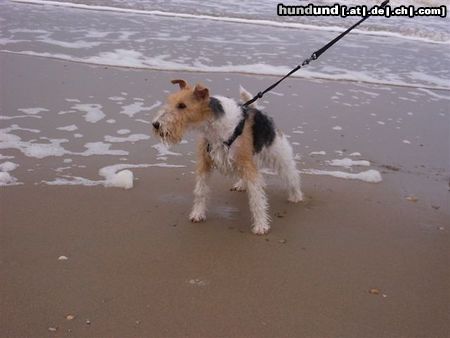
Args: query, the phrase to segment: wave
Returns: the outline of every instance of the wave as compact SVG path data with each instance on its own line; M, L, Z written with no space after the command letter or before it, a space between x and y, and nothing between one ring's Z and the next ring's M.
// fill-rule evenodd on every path
M90 5L66 2L59 2L47 0L12 0L13 2L20 3L45 5L90 10L116 12L146 15L153 15L167 17L175 17L187 19L196 19L217 21L233 23L237 23L268 26L284 28L288 28L314 30L333 32L343 32L345 28L334 26L320 26L307 24L288 22L280 22L268 20L249 19L241 18L183 13L170 12L155 10L143 10L117 7L96 5ZM369 31L358 29L354 29L351 33L366 35L385 37L392 37L428 43L450 45L450 40L436 40L429 38L407 35L400 33L380 30L378 31Z
M64 54L55 54L44 52L0 50L0 52L13 54L26 55L82 63L129 68L155 70L162 71L177 71L211 73L233 73L278 76L283 76L292 69L285 66L277 66L261 63L241 65L208 66L196 61L193 65L188 65L168 60L163 56L147 57L138 51L118 49L113 52L103 52L98 55L84 58L76 57ZM382 85L438 90L450 91L450 87L439 85L444 83L442 79L436 78L430 76L426 77L426 81L435 85L420 83L410 83L402 81L395 81L382 79L378 79L366 73L341 69L339 74L330 74L302 69L301 71L292 75L293 77L319 80L346 81Z

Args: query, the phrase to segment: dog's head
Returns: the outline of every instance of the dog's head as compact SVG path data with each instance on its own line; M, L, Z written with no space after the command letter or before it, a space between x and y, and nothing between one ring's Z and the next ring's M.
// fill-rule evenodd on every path
M180 142L185 132L188 128L198 126L204 121L208 119L211 113L209 106L209 90L205 87L199 84L192 87L184 80L179 79L170 81L174 84L179 85L179 91L171 94L167 97L166 103L160 111L156 115L152 123L154 132L166 143L175 144Z

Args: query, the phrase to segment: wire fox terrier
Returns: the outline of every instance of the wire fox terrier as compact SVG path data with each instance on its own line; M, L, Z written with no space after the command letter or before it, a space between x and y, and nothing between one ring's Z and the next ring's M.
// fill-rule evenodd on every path
M246 110L247 117L243 123L243 109L235 100L221 96L210 96L208 89L199 84L193 87L183 80L173 80L172 84L178 84L181 89L177 92L169 95L166 104L157 114L152 123L155 133L167 144L179 144L186 130L197 130L200 134L196 174L196 182L194 192L194 204L189 218L193 222L206 221L206 204L209 191L208 178L213 168L218 169L223 175L231 175L239 179L231 190L240 191L247 190L250 209L253 221L252 230L254 234L266 234L270 229L267 198L264 189L264 180L260 169L269 168L276 171L286 184L288 192L288 200L295 203L303 200L303 196L300 186L300 177L293 156L292 148L284 134L274 126L273 120L256 108L254 104L250 105ZM228 141L241 120L243 124L242 134L228 147L224 142ZM240 92L241 101L251 100L251 94L241 87Z

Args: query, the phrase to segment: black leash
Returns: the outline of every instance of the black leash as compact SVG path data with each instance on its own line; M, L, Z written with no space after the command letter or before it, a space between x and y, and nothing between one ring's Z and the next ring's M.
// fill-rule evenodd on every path
M312 61L317 59L327 50L365 20L370 17L371 10L369 10L368 14L360 20L327 44L313 53L310 57L303 61L302 64L298 65L288 73L276 82L264 90L257 93L254 97L243 104L242 108L244 115L243 117L236 127L231 136L224 144L230 147L235 140L242 134L246 118L248 117L247 111L247 107L258 99L262 98L264 94L270 91L280 84L284 80L303 67L307 65ZM386 0L380 4L380 8L384 8L388 4L390 0ZM372 9L376 7L374 6Z

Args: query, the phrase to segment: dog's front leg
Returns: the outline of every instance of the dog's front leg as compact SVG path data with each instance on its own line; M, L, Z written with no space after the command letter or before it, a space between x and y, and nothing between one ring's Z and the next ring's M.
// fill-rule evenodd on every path
M203 139L199 142L198 147L198 159L196 173L196 182L194 190L194 204L191 212L189 217L192 222L201 222L206 220L206 205L209 192L208 180L212 166L212 163L207 150L207 141Z
M206 220L206 204L209 192L209 188L207 184L208 174L201 174L196 176L196 183L194 191L194 204L192 210L190 214L190 220L193 222L201 222Z

